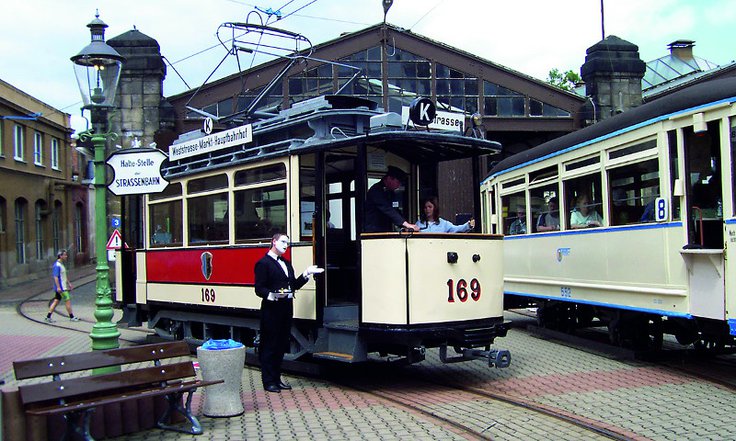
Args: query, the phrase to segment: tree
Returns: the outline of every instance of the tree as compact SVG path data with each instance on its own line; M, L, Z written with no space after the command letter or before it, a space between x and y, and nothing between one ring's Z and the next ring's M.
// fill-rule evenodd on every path
M563 73L558 68L552 68L549 72L546 82L552 85L568 91L573 91L578 83L582 81L580 76L576 72L569 70Z

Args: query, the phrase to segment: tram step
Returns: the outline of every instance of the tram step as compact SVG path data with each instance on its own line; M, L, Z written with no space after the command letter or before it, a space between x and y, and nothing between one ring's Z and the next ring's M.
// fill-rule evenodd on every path
M353 355L345 353L331 352L317 352L313 354L314 358L324 359L352 363L354 360Z
M353 331L358 331L358 320L342 320L340 321L333 321L324 323L324 327L328 329L342 330Z

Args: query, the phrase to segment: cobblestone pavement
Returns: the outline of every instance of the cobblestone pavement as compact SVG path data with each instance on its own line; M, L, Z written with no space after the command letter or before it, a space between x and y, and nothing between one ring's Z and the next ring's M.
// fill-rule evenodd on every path
M209 418L202 415L204 398L200 390L195 395L193 408L204 429L204 435L190 436L155 429L120 437L115 440L266 440L305 439L322 440L475 439L452 424L463 424L493 440L593 440L606 438L559 419L491 398L499 396L542 408L558 410L571 418L587 421L637 440L734 440L732 416L736 403L736 394L722 386L647 363L614 360L541 339L514 328L506 338L498 339L495 346L511 350L512 364L508 369L491 369L481 360L452 364L442 364L436 351L429 350L425 362L407 367L389 366L344 369L360 387L356 389L330 376L318 378L287 375L294 389L278 394L264 393L260 383L260 371L251 367L243 368L242 383L243 415L230 418ZM75 302L75 314L86 320L71 324L59 315L59 323L69 329L61 329L22 318L16 313L17 298L48 291L39 281L38 287L29 286L11 296L0 292L0 378L6 381L5 388L17 385L12 373L12 360L89 351L94 304ZM23 311L35 318L43 318L48 296L41 295L38 301L24 304ZM145 334L139 330L121 329L121 346L143 341ZM95 279L92 270L77 271L78 287ZM413 410L401 405L410 403L420 409Z

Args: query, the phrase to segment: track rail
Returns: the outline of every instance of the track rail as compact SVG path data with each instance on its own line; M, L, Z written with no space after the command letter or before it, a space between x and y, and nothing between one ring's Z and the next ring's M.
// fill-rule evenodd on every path
M31 315L26 312L26 306L32 303L42 303L49 304L50 302L46 299L38 299L45 293L35 293L18 302L15 308L18 315L29 321L43 324L57 328L89 334L90 330L86 328L82 329L77 326L64 326L61 322L57 321L53 323L48 323L43 320ZM152 332L145 329L130 328L126 328L127 331L138 332L145 337L155 335ZM121 336L119 340L134 344L140 343L140 340L128 339ZM60 305L55 312L63 317L68 318L67 314L57 311L64 306ZM94 279L77 284L78 288L94 281ZM94 325L95 321L80 319L80 323L88 323Z
M467 438L485 440L502 438L511 439L508 435L514 432L515 427L528 426L530 421L544 422L545 426L554 427L556 432L562 436L567 433L583 439L593 440L597 439L628 440L645 438L624 430L611 427L604 423L585 418L557 409L510 396L486 391L456 383L415 376L395 368L388 372L376 366L357 375L340 376L329 380L343 387L347 387L389 402L412 412L418 413L429 419L454 430ZM514 416L505 420L502 414ZM472 408L463 405L471 402Z

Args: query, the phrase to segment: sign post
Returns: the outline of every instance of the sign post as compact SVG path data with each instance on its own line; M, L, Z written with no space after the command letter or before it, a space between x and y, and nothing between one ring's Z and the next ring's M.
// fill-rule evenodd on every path
M169 183L162 177L160 169L163 162L166 158L165 154L157 149L139 148L132 148L113 153L106 162L114 169L114 178L107 188L114 194L118 196L127 195L155 193L162 192Z

